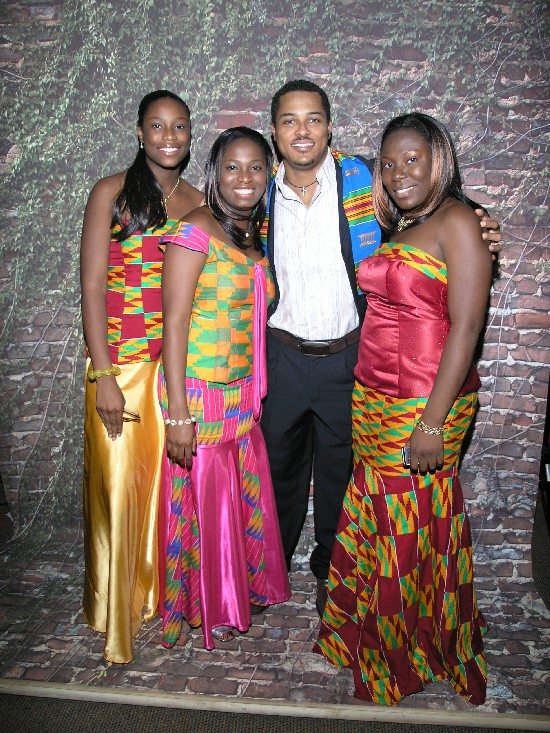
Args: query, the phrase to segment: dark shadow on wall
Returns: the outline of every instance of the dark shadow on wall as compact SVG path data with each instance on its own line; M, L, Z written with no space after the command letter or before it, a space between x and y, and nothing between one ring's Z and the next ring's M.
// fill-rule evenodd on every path
M13 535L14 529L13 517L12 517L8 503L6 499L2 478L0 474L0 547L5 543L10 540Z
M536 587L547 608L550 610L550 379L549 382L549 397L547 401L545 425L541 455L539 479L539 488L534 518L532 541L532 561L533 579Z
M549 385L546 412L545 426L543 435L539 477L539 498L544 514L548 531L550 532L550 378ZM550 566L550 552L547 557Z

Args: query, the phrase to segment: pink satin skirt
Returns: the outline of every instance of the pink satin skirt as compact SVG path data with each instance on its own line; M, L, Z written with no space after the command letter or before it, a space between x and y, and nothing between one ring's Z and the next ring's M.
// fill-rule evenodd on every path
M195 379L187 379L187 399L190 413L197 418L197 454L189 471L164 459L159 520L160 576L165 578L163 593L161 581L159 612L163 618L163 646L171 647L180 636L183 618L193 627L202 626L206 650L215 647L211 628L228 625L244 633L251 625L250 602L266 606L283 602L291 596L280 536L266 449L258 421L253 418L253 386L252 377L225 385L209 383ZM159 386L162 409L166 412L167 400L164 378L161 369Z

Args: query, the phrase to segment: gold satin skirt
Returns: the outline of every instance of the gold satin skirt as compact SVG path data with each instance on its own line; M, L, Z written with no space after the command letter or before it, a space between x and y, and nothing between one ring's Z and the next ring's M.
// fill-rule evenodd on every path
M83 608L86 621L94 630L106 633L103 655L108 662L127 663L133 659L133 640L144 620L151 620L156 615L159 590L157 532L157 518L165 431L157 394L157 384L159 361L122 365L117 381L126 399L126 409L139 414L140 421L124 422L122 435L112 442L96 410L96 384L86 380L83 494L85 569ZM87 371L91 368L88 358Z

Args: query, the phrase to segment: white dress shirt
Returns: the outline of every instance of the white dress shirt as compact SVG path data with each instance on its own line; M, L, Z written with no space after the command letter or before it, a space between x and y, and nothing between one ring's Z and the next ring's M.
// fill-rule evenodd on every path
M274 260L280 297L277 309L268 322L270 326L287 331L297 337L309 340L326 340L340 338L356 328L360 323L341 251L336 171L336 163L327 148L327 155L316 176L318 185L310 205L306 207L298 194L284 183L284 163L280 164L275 180L274 243Z

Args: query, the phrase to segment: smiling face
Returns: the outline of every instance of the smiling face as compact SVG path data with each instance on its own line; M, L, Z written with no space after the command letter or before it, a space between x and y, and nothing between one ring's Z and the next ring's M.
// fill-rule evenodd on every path
M191 128L189 116L185 108L175 100L165 96L151 103L144 114L142 126L138 126L138 136L143 145L148 164L154 171L155 166L162 168L178 168L189 151L191 140Z
M267 168L265 155L262 149L253 141L249 139L244 138L235 140L229 144L223 155L220 168L219 194L230 208L243 217L249 217L253 210L264 194L267 184Z
M330 134L332 130L332 123L328 120L324 111L320 95L316 92L303 92L297 91L285 94L281 97L275 123L271 125L272 134L287 170L315 172L320 168L325 158Z
M422 135L412 128L398 129L389 135L384 142L381 151L381 159L382 181L387 192L397 207L409 211L422 205L428 198L432 189L431 173L432 169L432 156L430 147Z

